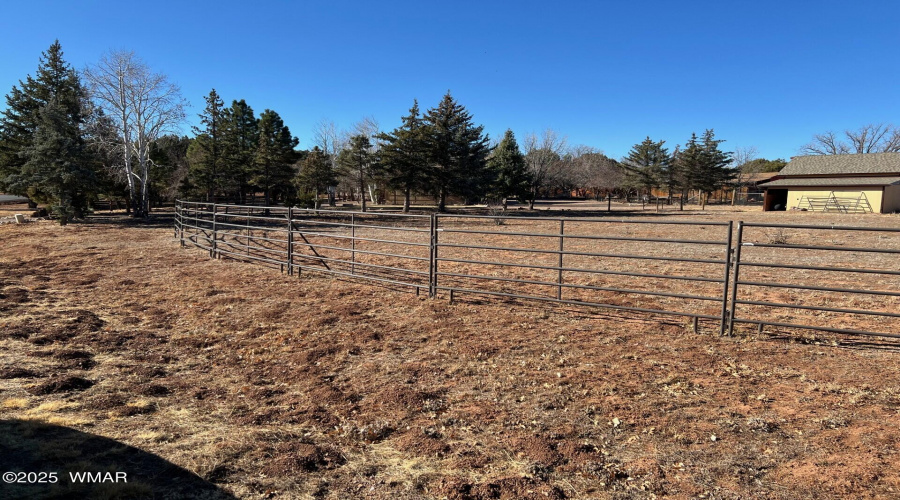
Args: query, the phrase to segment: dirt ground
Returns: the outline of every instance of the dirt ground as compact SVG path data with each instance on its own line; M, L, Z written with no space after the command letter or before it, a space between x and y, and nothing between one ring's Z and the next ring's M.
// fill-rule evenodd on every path
M883 498L900 496L900 343L796 332L741 330L735 338L718 337L716 325L704 322L697 334L680 318L461 296L454 304L392 288L307 274L290 277L269 267L209 258L201 249L181 248L167 225L97 221L61 227L47 220L0 226L0 427L0 461L6 470L115 470L128 472L133 481L87 492L68 485L0 485L0 496L94 497L323 498ZM779 221L766 213L718 211L684 214L693 218ZM833 216L843 223L899 226L898 216ZM781 214L793 222L821 222L822 214Z

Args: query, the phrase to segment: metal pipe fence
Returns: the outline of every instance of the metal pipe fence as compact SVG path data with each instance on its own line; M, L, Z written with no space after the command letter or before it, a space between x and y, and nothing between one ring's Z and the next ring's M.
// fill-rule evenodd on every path
M180 202L176 214L176 232L183 245L190 244L209 251L212 258L227 258L260 262L279 267L281 271L291 275L307 272L320 272L348 278L360 278L385 284L407 286L417 290L430 290L430 216L363 212L318 210L271 206L247 206L190 202Z
M695 330L699 320L715 321L721 334L731 334L739 323L773 327L900 338L900 229L742 223L720 222L586 218L579 219L436 214L426 215L320 210L178 201L175 213L175 235L184 247L189 244L208 251L211 257L252 261L276 267L290 275L315 272L426 291L432 297L468 294L679 316L693 319ZM791 230L789 239L769 232ZM866 240L859 235L879 235Z
M501 219L489 216L437 215L435 271L435 289L446 291L450 294L467 293L673 315L718 321L720 332L726 331L722 311L726 306L724 291L729 279L731 222L641 221L610 219L573 219L520 217ZM663 228L667 232L676 227L690 228L706 234L707 238L673 238L651 234ZM665 272L650 272L645 261L658 259L669 264ZM682 293L683 283L693 283L699 293ZM524 221L528 230L518 229Z
M736 323L756 324L760 330L767 325L785 328L811 329L835 333L900 338L900 246L900 228L744 223L738 223L735 252L734 279L730 296L731 302L729 332L733 332Z

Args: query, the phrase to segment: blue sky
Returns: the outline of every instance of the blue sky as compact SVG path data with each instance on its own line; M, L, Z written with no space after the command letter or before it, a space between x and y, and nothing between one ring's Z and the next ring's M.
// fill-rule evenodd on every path
M900 1L861 1L855 2L744 1L444 2L286 2L258 1L184 2L5 2L0 17L0 93L6 94L24 76L35 72L40 54L58 37L69 62L81 69L111 49L132 49L154 69L170 76L191 103L185 133L203 107L203 98L214 86L226 101L245 98L258 114L268 107L280 113L303 148L309 146L314 125L324 119L346 127L366 116L374 116L385 130L395 128L416 97L423 109L435 105L448 89L495 138L511 127L518 137L550 127L567 136L570 143L594 146L617 158L646 136L673 146L710 127L728 148L756 146L762 158L791 157L816 133L900 120Z

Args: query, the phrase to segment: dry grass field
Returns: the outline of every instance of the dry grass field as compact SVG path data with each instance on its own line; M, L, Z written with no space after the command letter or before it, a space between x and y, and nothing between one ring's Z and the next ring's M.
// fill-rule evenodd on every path
M0 225L0 463L6 471L116 470L129 473L128 485L0 485L0 497L321 498L884 498L900 496L900 346L886 341L746 327L730 338L717 336L717 325L705 321L696 334L684 318L524 302L461 294L453 304L403 290L306 273L292 277L265 266L209 258L203 250L179 246L171 227L100 221L60 227L48 221ZM900 217L712 211L678 214L691 220L822 223L900 227ZM758 232L752 241L822 242L819 234ZM864 246L896 244L873 233L851 245L830 234L833 245ZM891 298L849 298L859 307L896 308ZM897 259L867 260L868 266L897 269ZM880 278L867 288L898 287L896 281ZM858 326L887 326L874 319L850 318ZM797 272L811 283L833 283L822 276ZM514 233L523 220L493 228ZM597 284L626 285L609 274ZM518 242L513 236L500 235L494 243ZM688 267L677 271L691 273L719 271ZM649 263L665 272L677 270L662 263ZM572 282L593 280L572 272ZM621 225L634 236L644 229ZM658 285L633 280L628 287ZM609 300L637 300L610 294Z

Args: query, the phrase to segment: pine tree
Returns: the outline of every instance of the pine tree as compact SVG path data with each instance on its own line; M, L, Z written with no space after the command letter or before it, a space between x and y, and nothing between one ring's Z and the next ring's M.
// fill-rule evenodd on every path
M702 184L705 170L703 150L702 146L698 141L696 133L692 133L692 136L686 144L684 149L678 156L677 163L681 179L682 199L682 209L684 201L688 194L689 190L698 189Z
M27 195L31 200L51 203L63 222L73 215L79 215L86 209L93 176L84 143L86 110L86 95L76 72L64 61L61 46L57 39L42 55L35 78L28 76L6 96L7 108L0 115L0 188L14 194Z
M152 164L150 177L151 181L151 201L157 204L164 199L171 200L175 198L181 184L189 175L188 149L193 142L189 137L170 134L161 137L151 144L150 157Z
M507 202L509 197L515 197L520 201L524 202L528 196L531 184L525 158L520 149L512 131L508 129L505 133L504 137L492 153L491 157L487 161L488 168L492 170L495 181L492 190L494 195L501 199L503 209L507 210Z
M732 153L720 151L719 144L725 141L715 139L713 129L709 129L705 132L701 143L694 132L684 151L680 154L679 163L682 173L684 191L691 189L698 190L702 209L705 209L706 199L713 192L723 187L734 178L735 173L730 167Z
M206 103L203 113L199 114L203 127L192 126L193 131L197 135L191 149L189 159L191 180L193 184L202 187L207 201L215 201L216 196L222 193L223 181L222 177L223 163L223 101L213 88L204 99Z
M27 184L30 194L40 201L51 204L52 212L58 216L60 224L65 225L70 219L82 217L87 208L95 178L93 171L89 167L89 163L82 134L77 124L73 123L64 106L53 100L41 108L36 130L30 145L24 148L22 155L26 160L19 174L13 177L19 182Z
M259 135L258 128L258 122L253 109L242 99L233 101L232 106L223 112L223 149L224 171L223 175L227 180L226 189L234 194L235 201L245 204L247 195L251 192L250 181L254 168Z
M425 187L428 164L428 160L424 134L426 130L423 124L419 109L418 102L414 100L413 106L409 111L409 115L402 117L403 124L390 133L379 134L378 139L383 142L380 153L382 170L387 179L388 185L396 189L402 190L404 194L403 212L409 212L411 192Z
M704 172L703 181L696 187L706 194L702 201L702 208L705 208L706 200L710 194L724 187L735 178L736 172L730 166L732 162L732 152L724 152L718 147L724 140L715 139L714 131L708 128L703 135L703 144Z
M436 108L428 110L423 120L426 127L425 141L431 166L429 170L427 184L430 190L439 200L438 211L446 211L446 199L448 195L458 195L464 197L467 202L482 196L488 191L492 182L491 173L486 167L486 159L490 150L488 137L483 134L483 126L475 126L470 113L451 96L448 92Z
M314 208L319 209L319 194L337 183L337 177L336 173L332 167L327 155L316 146L314 149L308 153L305 159L301 162L300 169L294 181L299 191L305 193L313 195L314 204Z
M285 126L280 116L274 111L266 109L260 116L258 127L258 142L255 159L256 168L251 183L264 191L265 199L265 205L269 206L281 194L286 193L295 174L292 165L296 155L294 149L299 143L297 138L291 136L289 128Z
M357 187L361 196L361 209L363 212L367 211L367 207L365 193L366 183L376 175L378 167L376 156L372 152L372 145L367 135L359 134L351 137L349 141L348 147L341 152L338 159L338 164L343 171L344 175L353 179L357 183Z
M627 186L635 188L647 195L651 195L653 190L665 184L665 178L664 174L670 161L670 157L667 149L663 147L665 141L655 142L648 137L643 142L633 146L628 155L621 163L626 173L625 182Z

